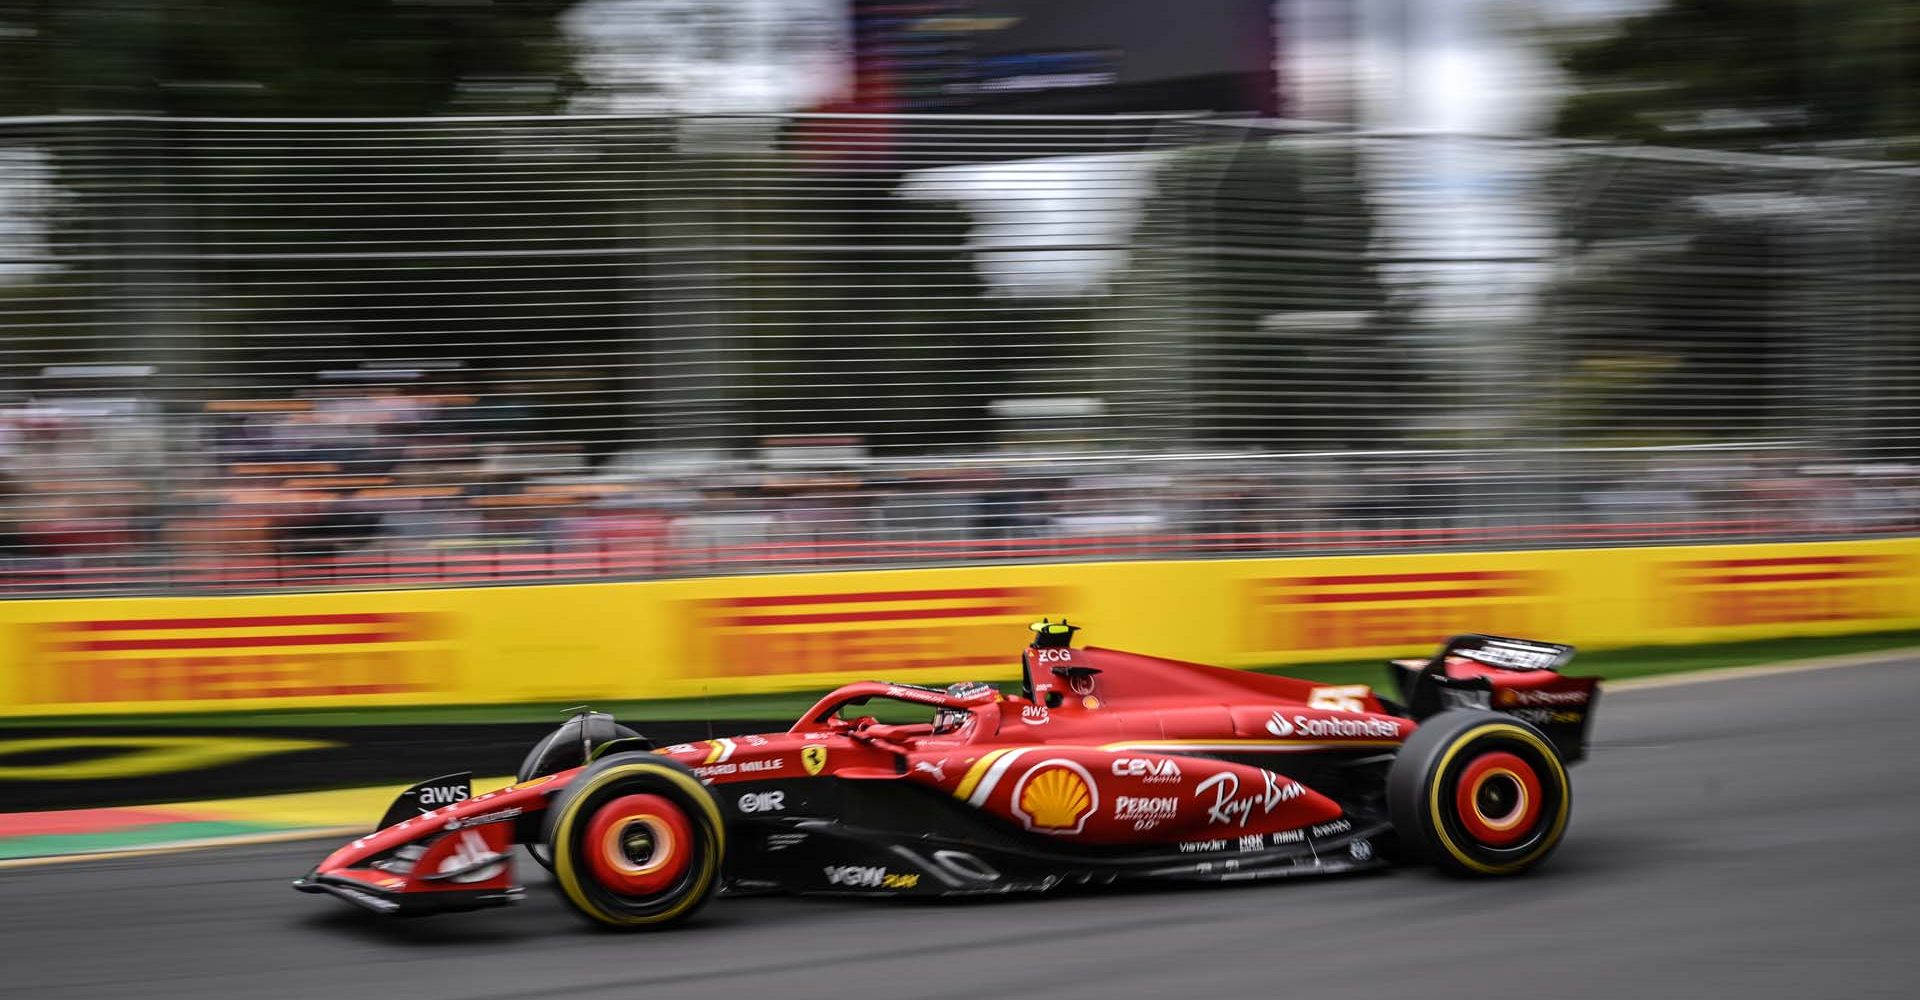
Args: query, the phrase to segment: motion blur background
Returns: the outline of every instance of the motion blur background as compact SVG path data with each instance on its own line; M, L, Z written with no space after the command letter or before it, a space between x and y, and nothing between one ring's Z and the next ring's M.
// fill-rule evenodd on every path
M46 996L814 996L1241 996L1274 992L1485 997L1490 974L1568 997L1909 995L1920 970L1911 944L1920 571L1920 0L0 0L0 898L9 987ZM422 777L468 770L495 788L573 704L611 710L663 744L781 728L842 680L1014 682L1027 621L1068 614L1096 644L1350 685L1383 681L1380 663L1476 631L1579 644L1574 671L1608 681L1571 837L1542 876L1466 887L1417 871L1362 883L914 910L813 901L729 902L701 920L731 930L644 942L576 936L552 893L482 921L367 927L292 900L284 884ZM1865 652L1848 670L1632 690L1628 676ZM142 856L17 870L55 857L130 850Z
M1004 679L1026 620L1071 612L1101 643L1256 669L1409 654L1465 630L1551 637L1595 649L1879 633L1920 628L1920 293L1909 275L1920 228L1910 115L1920 8L1903 2L1340 0L351 0L0 1L0 596L0 718L75 731L0 745L0 804L90 804L114 781L121 797L184 795L215 766L179 765L148 785L124 715L326 709L316 724L443 720L478 702L528 722L562 704L800 693L845 679ZM344 756L263 750L332 782L479 738L388 734L404 754L368 750L363 727ZM638 708L680 724L713 709ZM259 783L249 750L224 772Z
M1004 560L1270 554L1875 535L1914 528L1919 442L1911 152L1920 11L1903 0L1603 2L836 0L461 0L33 2L0 2L0 180L0 588L17 595L155 593L658 576Z

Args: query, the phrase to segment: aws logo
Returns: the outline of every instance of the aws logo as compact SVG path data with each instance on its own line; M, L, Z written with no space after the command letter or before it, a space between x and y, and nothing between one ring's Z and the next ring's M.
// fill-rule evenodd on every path
M0 781L85 781L126 779L211 769L259 757L330 748L338 745L324 741L263 737L223 736L69 736L0 740Z
M1098 791L1092 776L1084 767L1070 760L1055 758L1040 763L1026 772L1013 790L1013 811L1028 830L1049 835L1081 834L1087 819L1098 809Z

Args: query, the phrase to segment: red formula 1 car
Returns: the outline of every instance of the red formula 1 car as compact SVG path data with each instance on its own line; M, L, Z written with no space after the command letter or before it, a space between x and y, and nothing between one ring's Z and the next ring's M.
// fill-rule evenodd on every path
M1073 625L1040 622L1021 658L1025 680L1017 697L978 683L939 688L877 682L848 684L822 699L788 730L658 748L601 714L581 712L531 750L513 786L474 797L466 774L423 782L399 796L379 830L336 851L293 885L302 891L329 893L381 913L411 914L484 907L518 900L512 845L523 843L586 918L617 927L661 926L693 914L716 890L938 896L1040 891L1063 885L1144 881L1232 881L1356 871L1421 858L1454 873L1497 876L1534 867L1562 840L1572 798L1565 765L1582 757L1598 680L1559 673L1574 651L1569 646L1477 635L1454 637L1431 659L1393 662L1398 704L1362 686L1333 686L1097 648L1072 649ZM915 723L882 723L862 705L917 711Z

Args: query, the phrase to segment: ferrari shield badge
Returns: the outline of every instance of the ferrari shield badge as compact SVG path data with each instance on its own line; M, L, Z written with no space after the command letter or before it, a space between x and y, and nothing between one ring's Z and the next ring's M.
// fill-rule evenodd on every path
M810 745L801 748L800 759L808 775L813 776L819 775L824 768L827 756L827 747L819 745Z

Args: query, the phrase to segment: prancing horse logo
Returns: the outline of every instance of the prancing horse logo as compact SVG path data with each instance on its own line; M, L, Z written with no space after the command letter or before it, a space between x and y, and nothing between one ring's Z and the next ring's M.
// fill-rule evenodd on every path
M810 745L802 748L800 755L803 766L808 774L818 776L824 769L827 757L827 748L819 745Z

